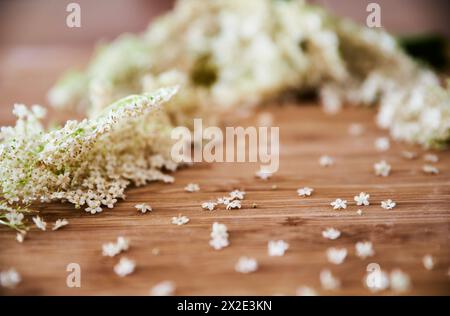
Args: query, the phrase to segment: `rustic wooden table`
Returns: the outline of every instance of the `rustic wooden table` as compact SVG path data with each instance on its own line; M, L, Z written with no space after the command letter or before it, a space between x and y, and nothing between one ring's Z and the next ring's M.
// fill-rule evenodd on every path
M0 227L0 270L15 266L24 280L15 290L0 289L3 295L49 295L110 294L147 295L151 287L161 280L173 280L176 284L176 295L269 295L278 294L293 295L298 286L307 285L316 289L320 294L363 295L371 294L362 284L368 263L377 263L388 272L398 267L411 276L413 286L407 294L450 294L449 270L450 264L449 232L450 216L450 152L438 152L440 174L431 176L421 172L424 151L419 148L393 142L389 151L379 154L372 145L376 137L388 134L374 125L374 109L348 108L335 116L327 116L314 104L291 104L281 106L275 105L262 109L274 114L274 125L280 127L281 141L280 170L267 182L255 178L256 164L233 163L199 164L177 172L175 184L153 184L129 190L125 201L120 202L115 208L94 216L75 209L68 204L51 204L40 207L43 217L49 222L66 217L71 224L61 230L42 232L32 228L24 244L17 243L13 232ZM14 121L9 113L15 100L30 103L43 102L45 92L58 75L68 66L85 63L89 50L42 49L34 50L24 48L0 53L0 124L10 124ZM120 259L101 257L101 244L114 240L120 235L129 237L132 248L124 255L137 261L137 270L131 275L122 279L114 274L113 267ZM221 208L212 212L203 211L199 205L204 201L220 197L235 188L244 189L247 193L242 209L227 211ZM211 224L216 221L226 224L229 229L231 246L220 251L213 250L208 244ZM234 272L235 261L242 255L256 257L261 267L254 274L244 275ZM328 267L342 282L341 290L324 292L320 287L319 272ZM332 246L348 248L350 254L342 265L333 265L327 262L325 250ZM66 283L66 265L77 262L81 267L81 288L67 288ZM273 239L283 239L291 245L284 257L268 257L267 242ZM376 253L373 257L363 260L355 256L354 244L363 240L371 240ZM381 159L386 159L393 167L392 174L387 178L375 177L371 166ZM371 193L371 206L356 207L352 197L362 191ZM333 241L324 239L321 234L326 227L335 227L342 231L342 237ZM362 136L349 136L347 129L352 122L364 123L365 131ZM349 201L349 207L343 211L333 211L329 203L338 197ZM335 166L324 168L319 166L318 159L325 153L336 158ZM152 205L154 212L140 215L133 206L141 201ZM436 267L430 271L424 268L421 257L430 253L436 260ZM187 215L191 221L180 227L170 224L171 218L179 214ZM295 191L302 186L312 186L315 190L310 198L300 198ZM387 211L380 207L380 201L390 198L399 203L395 209ZM400 153L405 149L416 151L420 156L414 160L405 160ZM201 191L187 194L183 188L189 182L199 183ZM243 126L257 124L253 115L239 124ZM362 215L355 214L358 208L364 209ZM156 247L161 251L157 256L153 251ZM387 290L381 294L393 294Z

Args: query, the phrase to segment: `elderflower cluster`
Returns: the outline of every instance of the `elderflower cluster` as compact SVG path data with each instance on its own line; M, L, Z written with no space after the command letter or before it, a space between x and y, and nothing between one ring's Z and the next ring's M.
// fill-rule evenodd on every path
M176 92L177 88L164 88L150 94L128 96L114 103L97 115L79 122L70 120L61 128L46 131L40 121L44 114L37 105L29 109L23 105L16 105L14 111L18 119L14 127L5 127L1 128L0 161L0 186L3 199L7 202L0 205L1 213L5 212L8 225L20 230L25 209L21 206L37 201L46 202L57 200L67 201L78 207L82 207L91 214L101 212L104 207L112 208L118 199L124 198L124 189L132 184L139 185L158 180L166 182L173 181L172 177L163 173L161 169L173 170L178 166L167 158L171 144L170 135L170 122L163 111L158 110L159 106L170 99ZM36 225L45 231L45 223L38 216L33 218ZM155 164L155 155L159 156L163 163Z
M96 113L113 101L128 94L146 92L165 85L179 84L183 86L182 92L167 105L170 115L179 123L189 121L192 116L204 115L236 107L242 107L278 97L286 91L317 91L327 112L336 113L345 102L369 105L379 103L381 108L377 120L380 127L389 128L394 139L438 147L448 143L450 119L449 92L440 87L438 77L426 67L415 62L403 52L394 38L383 30L366 28L343 18L336 17L321 7L311 5L302 0L284 1L262 0L224 0L208 1L186 0L178 2L173 10L152 22L143 34L122 36L108 45L103 45L84 72L69 72L49 93L49 99L54 106L87 105L89 112Z

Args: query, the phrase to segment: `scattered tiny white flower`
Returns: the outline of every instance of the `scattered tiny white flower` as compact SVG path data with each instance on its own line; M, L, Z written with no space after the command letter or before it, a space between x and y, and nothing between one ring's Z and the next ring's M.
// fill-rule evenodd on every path
M298 195L302 197L311 196L311 195L314 190L313 188L307 187L302 187L304 188L299 188L297 191Z
M413 159L417 158L417 153L409 151L403 151L402 153L402 157L409 160L413 160Z
M15 210L11 210L13 211L8 212L5 216L9 223L9 224L14 225L21 225L23 220L24 216L23 214Z
M335 290L339 288L341 283L339 279L334 276L330 270L326 269L325 269L320 272L320 280L322 288L326 290Z
M234 200L230 202L226 205L226 208L227 210L239 208L238 209L242 208L241 207L241 201L239 200Z
M53 226L52 230L54 231L60 228L69 224L68 220L64 219L57 219Z
M136 265L135 261L129 259L125 257L122 257L118 263L114 266L114 271L118 276L123 277L124 277L134 272Z
M135 208L142 213L150 212L152 211L152 207L149 204L145 203L140 203L142 204L137 204L136 203Z
M19 233L18 234L17 232L16 237L17 242L22 243L23 243L25 236L25 234Z
M215 250L219 250L225 247L229 246L227 226L225 224L221 224L217 222L214 222L212 226L212 230L210 235L211 239L209 243L211 247L215 249Z
M345 209L347 208L347 201L338 198L334 201L329 204L336 210Z
M356 255L361 258L364 259L366 258L374 255L374 252L372 243L369 241L364 241L362 242L357 242L355 245Z
M241 273L247 274L248 273L255 272L258 268L258 263L256 259L243 256L244 257L240 257L235 266L235 271Z
M361 136L364 131L364 127L362 124L358 123L353 123L349 125L348 130L349 135L356 136Z
M284 256L284 255L286 251L289 247L289 244L282 240L278 240L276 241L272 240L268 242L268 252L269 256Z
M389 199L385 201L382 201L381 203L381 207L384 209L389 210L393 209L396 205L396 202L395 202L390 199Z
M325 167L332 166L334 163L334 159L332 157L325 155L324 155L319 158L319 162L320 166Z
M231 191L229 195L231 200L236 200L234 199L242 200L244 199L246 192L238 190Z
M185 191L189 192L193 193L191 192L196 192L200 190L200 188L198 184L193 183L189 183L184 189L185 189Z
M394 291L398 292L402 292L406 291L410 289L411 285L410 277L405 273L398 269L394 269L390 274L390 281L391 289Z
M186 224L191 220L189 218L185 216L180 215L176 217L172 217L171 223L175 225L176 225L180 226Z
M427 164L422 167L423 172L429 174L439 174L439 169L437 167L430 165Z
M338 265L342 263L343 263L347 255L347 249L345 248L328 248L326 252L327 258L329 262Z
M361 216L363 213L364 212L360 209L359 209L356 211L357 215Z
M3 271L0 272L0 286L9 288L13 288L17 286L21 281L22 280L20 274L13 268L11 268L11 269Z
M356 203L356 205L360 206L365 205L363 206L367 206L371 203L369 203L369 199L370 195L364 192L360 192L360 194L359 195L354 197L354 199Z
M434 258L430 255L425 255L422 260L423 266L424 264L425 269L430 270L432 270L434 268L435 262Z
M266 180L270 178L273 174L267 167L261 166L259 171L257 171L255 175L259 178L263 180Z
M210 201L202 203L201 207L204 209L211 211L213 211L217 205L217 203Z
M317 292L312 288L307 286L301 286L296 289L296 296L317 296Z
M370 291L375 292L386 290L389 286L390 281L387 273L381 269L379 265L375 263L370 263L367 267L367 271L368 271L364 279L364 283L365 285Z
M376 175L379 176L385 177L389 176L391 169L391 165L390 165L384 160L374 164L374 170Z
M175 283L171 281L162 281L154 286L150 291L150 295L153 296L170 296L174 295L175 291Z
M40 217L38 216L36 216L32 218L33 222L35 223L36 227L44 231L46 230L47 223Z
M433 163L437 163L439 161L439 157L437 155L433 154L427 154L425 155L424 156L424 161Z
M102 247L102 252L103 256L113 257L120 253L129 249L129 240L124 237L120 236L119 236L116 243L111 242L103 244Z
M228 197L220 197L222 198L218 198L217 201L218 204L228 205L230 203L231 199Z
M334 240L340 237L341 233L340 231L334 228L328 228L322 232L322 236L327 239Z
M387 151L390 147L390 142L388 138L386 137L381 137L376 139L374 144L377 151L382 152Z

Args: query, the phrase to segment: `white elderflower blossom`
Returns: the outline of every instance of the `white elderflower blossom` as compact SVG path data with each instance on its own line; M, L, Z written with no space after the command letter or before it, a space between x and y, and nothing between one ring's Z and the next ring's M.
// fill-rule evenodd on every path
M268 252L269 256L284 256L284 255L286 251L289 247L289 244L282 240L272 240L268 242Z
M302 197L311 196L311 195L314 190L315 189L313 189L309 187L302 187L304 188L299 188L297 191L298 195Z
M332 247L332 248L327 249L326 253L328 261L331 263L338 265L344 262L344 261L347 256L347 249L345 248L336 248Z
M439 169L437 167L430 165L427 164L422 167L423 172L429 174L439 174Z
M69 224L68 220L64 219L57 219L57 220L54 224L52 230L54 231Z
M340 237L341 236L341 232L338 230L334 228L328 228L322 232L322 236L327 239L334 240Z
M114 267L114 271L118 276L123 277L124 277L134 272L136 265L135 261L129 259L125 257L122 257L119 261Z
M334 201L330 203L334 210L346 209L347 207L347 201L338 198Z
M150 295L153 296L173 296L175 292L176 286L175 288L175 283L171 281L162 281L154 286L150 291Z
M371 203L369 203L369 199L370 195L364 192L361 192L359 195L354 197L354 199L356 203L356 205L360 206L365 205L363 206L367 206Z
M376 175L379 176L385 177L389 176L391 169L391 165L390 165L384 160L374 164L374 170Z
M176 217L172 217L171 223L179 226L187 224L190 220L189 218L185 216L180 215Z
M149 204L145 203L140 203L142 204L136 204L135 207L137 210L144 214L144 213L149 212L153 211L152 210L152 208Z
M433 269L435 265L435 261L433 257L433 256L429 255L425 255L422 259L422 262L426 270L432 270Z
M11 269L3 271L0 271L0 286L2 287L13 288L17 286L21 281L21 276L15 269L11 268Z
M15 210L11 210L10 212L6 213L6 215L5 216L9 223L10 224L15 226L17 225L21 225L24 218L24 214L20 213L19 212Z
M332 157L325 155L324 155L319 158L319 162L320 166L325 167L331 166L334 165L334 159Z
M230 192L229 196L231 200L236 200L234 199L242 200L244 199L246 192L238 190L233 190L235 191Z
M17 242L22 243L23 243L26 234L24 233L18 233L17 232L16 237Z
M240 257L235 266L235 271L241 273L245 274L249 273L254 272L258 269L258 263L256 259L243 256L244 257Z
M36 216L32 218L33 222L35 223L36 227L43 231L47 230L46 229L47 224L40 216Z
M374 143L376 150L380 152L384 152L388 150L389 150L390 146L390 142L388 138L386 137L379 137L381 138L377 138Z
M185 188L184 188L186 192L191 192L189 193L197 192L201 189L200 188L198 184L192 183L188 183L190 184L187 184Z
M383 209L390 210L394 208L396 206L396 202L395 202L390 199L383 201L381 201L381 206Z
M202 203L201 207L206 210L213 211L217 205L217 203L210 201Z
M115 243L111 242L103 244L102 247L102 252L103 256L113 257L120 253L125 251L129 249L129 240L123 236L119 236L116 242Z
M226 208L227 210L234 209L240 209L241 207L241 201L239 200L232 200L234 201L230 201L227 205L226 203Z
M372 243L369 241L365 241L361 242L357 242L355 245L355 249L356 253L357 256L363 259L373 256L375 253L373 249Z

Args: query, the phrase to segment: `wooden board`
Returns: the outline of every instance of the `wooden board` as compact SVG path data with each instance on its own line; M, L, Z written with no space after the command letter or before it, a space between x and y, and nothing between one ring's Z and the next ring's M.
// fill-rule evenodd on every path
M267 182L255 178L256 164L234 163L199 164L176 173L176 182L170 185L157 183L128 190L127 198L114 208L97 215L90 215L65 204L52 204L41 206L42 215L49 222L66 217L71 224L61 230L44 232L33 229L23 244L17 243L13 232L0 227L0 271L13 266L22 274L23 282L14 290L0 289L2 294L15 295L103 295L114 294L147 295L152 286L163 280L173 280L177 285L176 294L183 295L293 295L299 285L313 286L320 294L366 295L371 294L362 284L368 263L377 263L388 272L398 267L411 276L413 287L407 294L450 294L448 270L450 266L449 234L450 214L450 152L438 153L440 160L436 165L442 172L438 175L425 175L421 170L423 162L421 149L396 143L385 153L378 153L372 144L376 138L387 133L378 129L373 122L375 110L348 107L336 116L326 116L315 104L270 105L263 110L274 114L274 125L280 127L281 141L280 170ZM69 65L86 61L88 50L79 54L72 51L49 51L37 53L40 59L31 61L17 54L3 53L0 82L1 125L12 123L10 103L16 98L29 102L42 100L45 92L60 71ZM120 234L131 239L131 249L124 254L137 262L137 270L131 275L122 279L114 274L113 267L121 256L113 258L101 257L101 244L114 241ZM235 187L247 191L242 210L227 211L221 208L212 212L203 211L200 207L201 202L224 196ZM226 224L229 229L231 246L220 251L213 250L208 244L211 225L216 221ZM319 272L327 267L343 282L339 291L324 291L320 289ZM260 270L245 276L234 271L235 262L243 255L257 258ZM82 267L81 288L67 288L66 283L66 265L77 262ZM331 246L348 248L349 254L343 265L332 265L326 261L325 250ZM284 257L268 257L267 241L282 239L291 245ZM354 243L363 240L372 240L376 255L364 260L355 256ZM391 176L384 178L374 176L372 165L384 158L394 167ZM362 191L370 193L371 206L357 207L352 198ZM353 122L362 122L366 128L365 134L357 137L348 135L347 128ZM342 231L342 237L333 241L324 239L321 234L326 227L335 227ZM344 211L333 211L329 203L337 198L349 200L349 207ZM336 158L336 164L328 168L319 167L318 159L324 153ZM436 267L429 272L423 266L421 257L430 253L436 260ZM170 223L172 217L180 213L191 219L187 225L178 227ZM154 212L140 215L133 206L141 202L151 203ZM310 198L300 198L295 191L302 186L312 186L315 190ZM399 205L388 212L380 207L380 200L394 199ZM400 156L403 149L414 150L421 155L415 160L406 160ZM199 183L201 192L187 193L183 188L189 182ZM242 126L256 125L256 115L238 122ZM355 214L358 208L363 209L363 216ZM152 253L155 247L160 250L159 256Z

